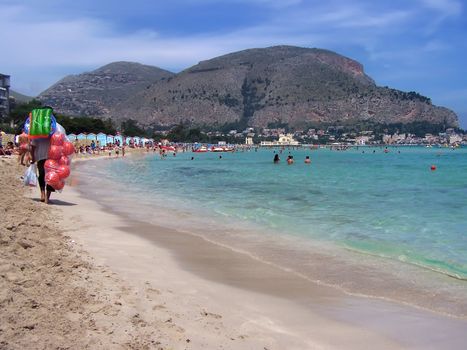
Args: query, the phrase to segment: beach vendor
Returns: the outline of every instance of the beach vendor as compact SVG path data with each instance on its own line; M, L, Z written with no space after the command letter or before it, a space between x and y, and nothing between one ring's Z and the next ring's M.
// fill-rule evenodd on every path
M51 192L56 192L50 185L45 185L45 171L44 164L48 157L48 152L50 145L50 138L39 138L31 140L31 163L37 162L38 175L38 179L41 195L41 202L49 203L49 201Z
M31 164L37 162L38 175L38 179L41 195L41 202L49 203L49 201L51 192L55 192L54 188L45 183L45 162L47 159L50 146L50 135L54 132L51 120L52 110L51 108L40 108L32 111L29 118L29 122L27 128L29 141L30 139Z

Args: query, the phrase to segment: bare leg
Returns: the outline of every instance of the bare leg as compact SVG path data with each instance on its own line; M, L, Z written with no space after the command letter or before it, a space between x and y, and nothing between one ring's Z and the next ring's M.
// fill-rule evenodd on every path
M46 192L45 202L47 205L50 201L50 198L51 192L48 188Z
M45 202L46 195L44 190L41 190L41 200L40 198L41 202Z

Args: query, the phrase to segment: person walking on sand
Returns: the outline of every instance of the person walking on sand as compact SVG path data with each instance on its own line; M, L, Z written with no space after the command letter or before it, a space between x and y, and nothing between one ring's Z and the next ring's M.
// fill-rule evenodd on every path
M31 147L31 164L37 162L37 167L39 175L38 179L41 195L41 202L49 203L51 192L55 192L55 189L49 185L45 183L45 170L44 166L46 161L48 157L48 152L50 145L50 138L38 138L30 141Z

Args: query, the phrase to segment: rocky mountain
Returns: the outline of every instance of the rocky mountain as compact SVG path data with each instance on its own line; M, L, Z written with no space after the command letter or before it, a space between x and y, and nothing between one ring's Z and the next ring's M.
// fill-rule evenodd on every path
M97 69L93 71L77 75L71 75L64 78L40 94L38 98L45 104L52 106L57 112L72 116L81 116L79 115L110 117L110 112L115 105L141 91L158 81L171 77L175 74L156 67L129 62L114 62Z
M413 92L404 92L384 87L378 87L372 79L364 73L362 65L356 61L327 50L282 46L260 49L251 49L233 53L204 61L175 75L168 73L158 79L153 79L153 83L130 91L122 87L118 99L101 87L106 80L96 73L101 71L104 67L94 72L93 79L87 79L86 84L82 82L83 75L65 79L75 79L70 98L63 99L69 93L63 80L42 94L41 98L47 97L56 108L66 113L109 116L117 120L132 118L144 125L173 125L180 122L217 127L229 125L265 127L276 124L287 124L292 127L300 128L321 123L350 123L367 120L377 123L388 123L422 121L433 123L444 123L449 126L458 126L458 120L455 113L445 108L432 105L430 99ZM89 103L90 97L83 98L79 96L87 90L92 91L93 103ZM126 86L123 82L114 81L113 87L118 90L117 86ZM75 107L90 105L94 108Z

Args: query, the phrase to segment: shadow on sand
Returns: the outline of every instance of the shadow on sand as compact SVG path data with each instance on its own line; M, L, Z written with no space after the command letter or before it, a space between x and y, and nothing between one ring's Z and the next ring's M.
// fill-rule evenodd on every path
M67 206L74 206L78 204L74 203L73 203L60 200L56 199L52 199L49 201L49 205ZM36 202L40 202L40 199L38 198L33 198L32 200Z

